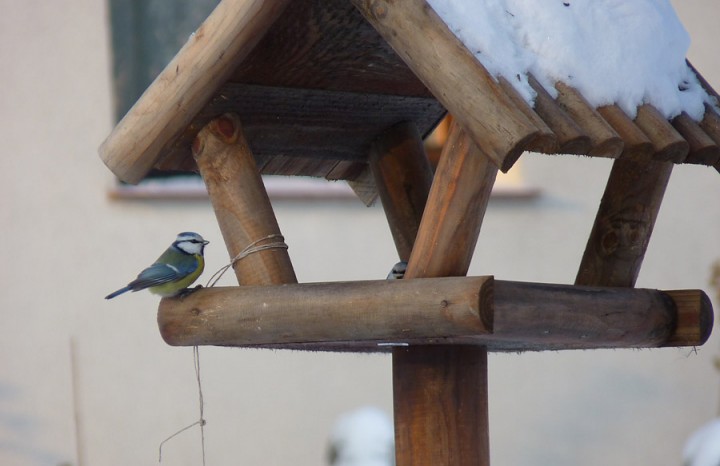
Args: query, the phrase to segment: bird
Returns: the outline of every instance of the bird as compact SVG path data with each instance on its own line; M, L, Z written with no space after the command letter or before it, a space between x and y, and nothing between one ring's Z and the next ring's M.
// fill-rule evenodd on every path
M401 279L403 278L406 271L407 265L407 261L400 261L393 266L386 279L388 280Z
M157 260L138 274L137 278L124 287L106 296L105 299L111 299L126 292L146 289L155 294L165 297L176 296L187 291L187 287L193 283L204 270L204 247L210 242L205 240L202 236L194 232L183 232L178 234L175 240Z

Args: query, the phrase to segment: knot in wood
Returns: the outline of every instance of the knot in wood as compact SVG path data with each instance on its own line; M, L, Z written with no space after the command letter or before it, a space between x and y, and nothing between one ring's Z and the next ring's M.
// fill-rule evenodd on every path
M373 1L370 5L370 11L374 18L379 19L384 19L388 12L386 7L383 2Z

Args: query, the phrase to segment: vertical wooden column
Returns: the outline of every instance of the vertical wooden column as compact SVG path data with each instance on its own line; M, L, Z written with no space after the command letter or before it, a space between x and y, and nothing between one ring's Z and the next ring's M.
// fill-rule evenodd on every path
M396 459L397 466L449 466L462 465L487 466L489 462L487 379L487 353L484 348L467 346L413 346L393 349L393 371ZM466 275L497 170L457 124L453 124L449 138L443 150L422 218L405 216L404 221L388 220L406 231L404 237L412 237L409 231L418 229L405 278ZM411 210L407 196L387 196L388 192L401 191L402 178L384 177L378 179L378 184L388 184L387 189L379 189L383 203L393 204L395 208L385 209L388 216L396 212ZM405 182L423 184L420 180L405 180ZM385 157L393 157L393 152L388 152Z
M261 177L243 133L239 119L235 114L226 114L213 120L202 129L193 143L193 155L205 183L231 259L235 257L251 245L262 246L283 243L279 227ZM239 285L265 285L297 282L293 268L286 248L272 247L251 254L235 263L234 268Z
M576 285L627 287L634 287L646 251L668 181L673 167L673 163L654 161L640 162L629 159L619 159L614 162L582 260L576 279Z

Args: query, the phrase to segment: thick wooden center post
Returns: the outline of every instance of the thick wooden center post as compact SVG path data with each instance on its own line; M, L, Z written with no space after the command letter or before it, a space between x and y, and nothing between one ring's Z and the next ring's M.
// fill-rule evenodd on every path
M260 174L243 133L239 118L233 114L225 114L213 120L201 130L193 144L193 155L205 183L225 242L231 259L244 255L241 259L235 261L233 266L239 285L265 285L289 283L298 283L282 236ZM264 248L255 252L249 248Z
M393 349L393 371L396 460L398 466L478 465L489 465L488 410L487 389L487 351L483 346L414 346ZM394 195L388 193L414 192L406 186L422 189L426 174L415 172L416 179L412 180L389 176L381 176L392 163L383 162L383 158L425 158L424 152L415 150L392 150L400 147L398 135L387 135L374 149L385 147L384 154L376 153L371 158L378 185L386 184L379 192L402 258L405 251L399 246L417 230L405 278L461 276L467 273L497 170L457 124L453 124L431 187L423 216L400 216L398 212L417 212L410 196ZM418 147L410 140L403 146L408 148ZM413 139L412 133L405 132L403 137ZM414 166L422 166L422 161L415 160Z

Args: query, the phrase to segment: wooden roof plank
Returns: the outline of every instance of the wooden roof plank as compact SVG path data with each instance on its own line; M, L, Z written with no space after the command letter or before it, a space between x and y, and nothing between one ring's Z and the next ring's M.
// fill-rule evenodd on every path
M558 92L557 102L589 136L591 141L591 147L587 155L591 156L615 158L620 156L624 147L623 140L614 130L577 90L561 82L557 82L555 86Z
M249 54L287 6L290 0L237 0L233 1L222 1L177 54L115 128L99 149L102 160L121 180L131 183L137 183L144 177L161 157L166 146L185 130L193 119L210 100L215 92L229 77L239 62Z
M576 123L555 101L547 91L533 76L529 74L528 79L530 85L536 93L534 109L537 113L551 129L557 137L558 143L558 147L557 152L563 154L586 155L590 150L592 145L590 138Z
M658 161L670 161L674 163L680 163L685 159L689 150L689 144L656 108L648 104L644 104L638 107L635 123L645 134L649 138L653 145L654 152L652 158Z
M530 141L526 145L525 150L549 154L553 154L557 152L559 146L557 136L536 112L527 104L523 98L514 88L511 83L503 77L499 77L498 81L502 89L511 99L516 106L539 130L537 135Z
M624 145L623 151L621 155L622 158L630 158L636 160L649 160L653 150L653 145L650 140L645 134L619 106L615 105L608 105L597 108L598 112L605 120L619 135L623 141Z
M672 124L679 133L685 138L689 145L689 152L683 163L688 163L704 165L714 165L720 161L720 148L716 142L705 133L699 124L695 121L686 113L683 112L672 120Z
M425 0L409 0L401 2L392 2L385 0L352 0L353 3L443 105L462 125L473 139L501 170L507 171L521 155L525 147L537 134L538 130L514 104L494 79L448 28Z

